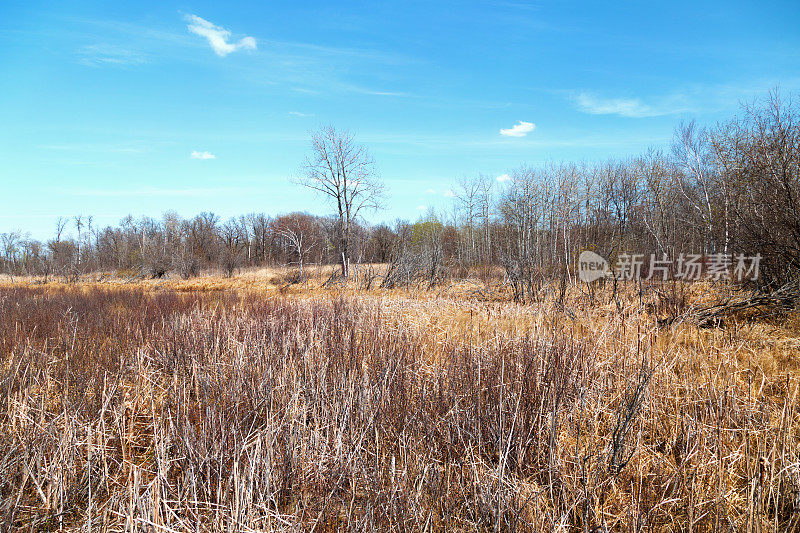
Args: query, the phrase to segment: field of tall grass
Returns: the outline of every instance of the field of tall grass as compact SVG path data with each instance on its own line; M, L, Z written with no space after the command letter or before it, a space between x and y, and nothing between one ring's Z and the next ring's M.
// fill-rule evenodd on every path
M702 329L689 323L660 325L655 309L632 294L615 303L602 293L588 298L570 287L566 300L552 295L528 306L452 294L347 289L254 290L245 284L232 290L192 290L168 285L16 284L0 286L0 529L5 530L141 531L372 530L423 531L800 531L800 320L790 315L779 319L728 321L722 327ZM200 289L220 289L208 280Z

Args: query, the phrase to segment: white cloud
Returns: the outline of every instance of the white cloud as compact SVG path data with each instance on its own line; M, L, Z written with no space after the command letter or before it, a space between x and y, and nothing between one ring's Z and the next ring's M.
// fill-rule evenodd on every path
M456 196L455 192L450 189L448 189L444 194L445 197L452 198L456 197Z
M426 190L427 195L428 194L434 194L437 192L432 188L430 188Z
M313 117L314 115L313 113L311 114L294 111L291 111L287 113L291 116L300 117Z
M508 129L501 129L500 134L504 136L517 137L524 137L535 129L535 124L530 122L520 121L519 123Z
M427 209L427 206L425 205L418 205L416 210L423 211Z
M191 158L194 159L208 160L209 159L215 159L216 157L215 155L207 151L192 151L191 154Z
M602 98L589 93L581 93L574 99L578 109L589 114L606 115L618 115L633 118L638 118L658 116L679 112L680 109L669 110L667 109L657 109L644 103L639 98Z
M499 182L503 183L506 182L511 181L511 179L510 175L506 173L507 174L502 174L498 176L497 176L496 180Z
M192 33L206 38L216 54L221 57L223 57L236 50L243 49L255 50L257 48L256 41L253 37L247 36L240 39L238 43L228 42L231 35L229 31L195 15L189 15L185 18L189 23L186 28Z

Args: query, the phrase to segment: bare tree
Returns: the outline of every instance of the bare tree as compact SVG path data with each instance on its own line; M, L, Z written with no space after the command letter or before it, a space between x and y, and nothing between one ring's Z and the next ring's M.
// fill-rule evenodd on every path
M723 233L726 240L730 237L735 252L751 255L759 252L763 257L761 283L774 289L789 281L797 282L800 272L800 109L791 97L782 98L776 88L765 100L744 106L744 116L720 125L708 134L722 185L716 189L716 211L727 217L730 210L735 227L715 219L718 226L717 233Z
M139 226L141 234L140 247L140 256L143 268L151 278L161 278L166 275L170 265L170 256L167 237L161 225L156 220L149 217L144 217L139 221Z
M45 261L45 281L51 273L58 274L65 268L65 251L62 245L62 235L69 221L63 217L59 217L56 221L56 233L55 238L50 240L47 244L49 252L47 259Z
M477 253L477 245L475 231L475 221L479 214L479 207L481 188L479 179L463 178L458 183L457 190L453 192L456 203L457 210L463 222L466 226L466 239L467 249L462 262L466 266L470 266L476 261Z
M694 121L687 123L681 123L676 132L673 147L673 156L679 170L675 175L678 187L685 199L692 208L692 219L685 221L694 226L705 242L709 243L710 251L715 253L717 245L714 228L717 221L715 206L715 193L720 189L717 170L713 164L710 148L708 132L702 129L698 131Z
M479 217L483 225L483 252L482 263L487 264L492 260L492 236L491 231L494 185L495 181L490 176L482 175L478 178L479 188Z
M261 264L266 263L269 254L270 248L269 244L270 240L269 230L271 219L262 213L254 214L248 215L248 222L250 226L250 234L252 235L254 250L254 255L256 262Z
M312 155L306 158L303 168L303 174L297 181L303 185L324 195L335 205L340 223L339 236L340 258L342 275L348 278L349 270L351 233L353 224L362 210L380 208L385 188L381 182L374 162L366 147L355 142L353 134L345 131L341 132L329 125L312 134Z
M74 219L78 234L77 243L76 264L76 268L79 268L80 264L81 256L82 229L85 224L85 220L83 215L76 215Z
M222 225L219 230L219 236L221 243L221 249L218 255L218 260L221 264L227 277L232 277L242 260L242 235L236 219L231 218L228 222Z
M507 242L501 255L508 282L512 289L515 301L524 301L534 298L538 278L541 273L541 255L542 225L550 202L540 177L534 169L529 167L523 167L512 172L512 181L500 202L500 212L507 229Z
M13 231L0 235L0 243L2 247L3 260L12 283L14 279L14 271L17 262L19 249L18 248L21 236L20 232Z
M251 228L248 217L244 215L240 215L237 220L237 232L238 230L242 242L246 249L246 255L245 260L248 267L252 262L253 242Z
M277 235L281 237L286 241L288 245L292 247L298 257L299 273L301 278L304 276L304 262L303 260L305 253L311 250L312 245L304 245L304 234L302 229L287 228L278 230Z

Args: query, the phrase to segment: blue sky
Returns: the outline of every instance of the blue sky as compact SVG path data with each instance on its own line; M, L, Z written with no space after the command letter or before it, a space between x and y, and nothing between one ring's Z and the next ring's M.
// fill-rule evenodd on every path
M786 93L800 89L800 2L526 2L519 0L484 2L174 2L169 0L126 2L4 2L0 3L0 232L19 228L40 239L52 234L56 216L93 215L97 225L116 224L125 214L157 216L170 208L186 216L210 210L225 218L250 212L281 213L299 209L323 215L331 210L318 198L290 182L308 151L309 132L324 123L351 130L373 153L389 192L388 208L370 219L414 219L428 207L443 208L450 203L445 194L459 176L500 175L520 165L559 160L593 160L634 155L652 146L667 147L677 122L691 117L706 125L736 114L740 103L763 95L776 84Z

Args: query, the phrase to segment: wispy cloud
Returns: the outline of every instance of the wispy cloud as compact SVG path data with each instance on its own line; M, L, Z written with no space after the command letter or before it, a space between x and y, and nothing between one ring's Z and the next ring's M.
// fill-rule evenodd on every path
M507 174L502 174L498 176L497 176L496 180L501 183L511 181L511 179L510 175L506 173Z
M524 142L511 142L506 137L479 138L467 135L429 135L417 133L411 134L381 134L366 132L359 134L360 141L373 145L379 145L382 152L411 157L421 153L430 154L454 154L463 155L465 149L474 154L485 154L494 157L501 153L525 158L533 146L547 150L572 148L613 150L667 143L671 138L671 133L668 131L662 135L646 135L633 133L619 136L610 136L601 132L593 132L589 134L574 132L567 133L561 136L550 135L545 138L534 136ZM450 179L443 175L442 179Z
M520 121L519 123L508 129L501 129L500 134L504 136L515 137L524 137L535 129L535 124L530 122Z
M245 187L178 188L140 187L142 188L120 189L55 189L58 193L74 196L99 197L130 197L134 196L145 197L171 197L175 196L182 197L186 196L199 197L216 197L224 195L232 195L253 194L257 192L257 189Z
M445 191L444 196L448 198L452 198L456 197L456 196L455 192L451 189L447 189L449 190Z
M125 43L126 49L139 51L146 63L164 62L168 60L199 61L196 50L210 46L216 56L226 56L247 50L259 50L258 55L245 62L227 66L229 73L238 76L237 82L253 86L284 87L301 94L326 95L333 93L350 93L389 98L414 97L399 86L402 71L408 72L425 62L421 59L372 47L332 47L302 42L267 39L257 34L245 36L236 33L235 29L222 27L197 15L183 15L182 32L173 32L173 24L164 24L160 27L109 20L82 20L83 30L99 42ZM391 77L387 77L387 69L391 69Z
M416 209L419 211L423 211L427 209L427 206L425 205L418 205Z
M257 47L256 40L250 36L246 36L242 38L237 42L228 42L231 36L231 32L204 19L196 15L189 15L185 18L189 23L186 28L192 33L206 38L214 51L218 56L223 57L233 52L241 49L248 50L255 50Z
M294 111L291 111L287 113L291 116L298 117L312 117L315 115L312 113L306 113Z
M662 99L656 104L648 104L637 98L603 98L591 93L583 92L574 97L574 101L578 109L586 113L600 115L617 115L632 118L640 118L660 116L684 112L688 110L683 95L675 95Z
M113 45L105 44L97 44L85 46L79 50L80 62L86 65L92 66L113 65L139 65L147 62L146 56L140 52Z
M192 151L190 157L193 159L207 160L211 159L215 159L216 157L215 155L207 151Z
M39 148L47 150L71 152L86 152L109 153L144 153L152 150L149 146L140 142L135 142L131 144L119 144L111 143L107 144L101 143L67 143L40 145Z

